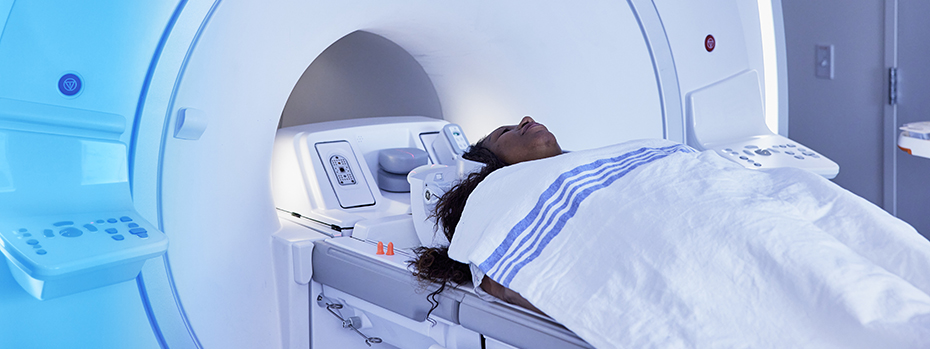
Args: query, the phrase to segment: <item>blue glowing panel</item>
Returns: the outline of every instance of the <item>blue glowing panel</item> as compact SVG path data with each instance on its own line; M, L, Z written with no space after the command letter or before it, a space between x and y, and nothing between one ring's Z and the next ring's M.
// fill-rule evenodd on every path
M113 0L77 1L65 0L21 1L0 0L0 81L13 82L0 84L0 98L104 112L125 116L132 122L140 100L140 94L159 41L178 1L135 1ZM120 139L125 143L129 143L129 132Z
M167 248L167 237L135 212L130 198L127 175L126 148L122 143L110 140L0 129L0 177L7 178L5 188L0 197L0 250L9 260L11 273L24 290L39 299L53 298L133 279L137 276L145 260L164 254Z
M156 349L160 348L152 331L134 280L124 282L74 294L41 301L25 292L14 279L8 267L6 258L0 257L0 348L113 348Z
M141 106L148 68L156 64L158 45L179 1L69 0L27 1L0 0L0 81L16 83L0 83L0 251L4 256L0 258L0 348L159 348L157 323L146 314L147 301L135 278L146 259L164 254L168 243L164 235L135 212L129 188L127 147L132 137L133 117Z

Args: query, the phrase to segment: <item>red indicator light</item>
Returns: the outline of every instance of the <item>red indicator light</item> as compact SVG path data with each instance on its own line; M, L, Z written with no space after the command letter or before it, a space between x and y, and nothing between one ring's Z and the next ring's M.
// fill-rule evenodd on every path
M705 38L704 45L707 52L711 52L715 49L716 43L715 38L711 35L707 35Z

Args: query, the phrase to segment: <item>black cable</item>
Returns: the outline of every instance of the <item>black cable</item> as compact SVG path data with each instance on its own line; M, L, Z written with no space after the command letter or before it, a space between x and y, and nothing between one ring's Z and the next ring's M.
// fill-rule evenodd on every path
M302 215L298 213L282 209L276 207L277 210L287 213L294 217L302 219L308 220L315 223L327 226L329 228L338 232L341 232L345 230L352 230L354 227L342 227L336 224L329 223Z

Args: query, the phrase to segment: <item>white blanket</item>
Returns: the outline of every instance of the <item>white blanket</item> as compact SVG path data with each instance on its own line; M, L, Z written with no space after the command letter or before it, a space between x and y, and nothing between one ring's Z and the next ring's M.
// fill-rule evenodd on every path
M476 265L491 278L513 290L597 348L731 348L930 348L930 243L907 224L823 178L799 169L747 170L711 152L699 153L688 147L661 140L636 141L514 165L498 170L481 183L469 199L449 250L451 258Z

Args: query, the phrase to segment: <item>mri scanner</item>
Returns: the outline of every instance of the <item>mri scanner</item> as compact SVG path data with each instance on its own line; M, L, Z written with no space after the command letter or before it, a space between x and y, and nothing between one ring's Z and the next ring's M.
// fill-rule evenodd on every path
M419 244L411 207L423 194L412 174L416 196L379 190L376 177L380 149L409 147L429 152L452 123L474 141L497 126L530 114L554 132L565 150L592 148L637 138L664 138L711 150L751 168L798 166L832 178L838 170L836 164L788 138L785 59L780 1L732 0L701 1L646 0L567 2L489 1L211 1L0 1L0 251L0 346L6 348L425 348L588 347L586 343L550 319L501 303L482 300L465 287L444 292L430 318L426 294L437 286L418 284L406 269L410 248ZM331 180L336 174L326 167L334 154L342 155L364 195L360 199ZM394 246L395 255L377 255L377 242ZM442 163L434 153L429 162Z

